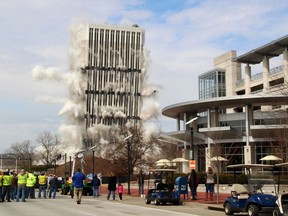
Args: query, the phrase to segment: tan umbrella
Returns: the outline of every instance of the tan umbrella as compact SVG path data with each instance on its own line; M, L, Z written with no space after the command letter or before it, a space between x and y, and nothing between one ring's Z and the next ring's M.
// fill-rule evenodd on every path
M282 161L283 159L274 155L268 155L260 159L260 161Z
M159 164L164 163L171 163L171 161L167 159L161 159L157 161L154 163L158 164L161 163Z
M225 158L220 156L217 156L210 158L210 161L214 162L221 161L229 161Z
M173 162L180 162L178 163L184 162L188 162L188 160L184 158L176 158L171 161Z

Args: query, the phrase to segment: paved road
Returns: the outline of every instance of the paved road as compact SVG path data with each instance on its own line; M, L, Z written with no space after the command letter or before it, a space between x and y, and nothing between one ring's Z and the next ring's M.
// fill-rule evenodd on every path
M224 212L208 210L205 205L195 203L191 204L191 203L180 206L168 205L162 206L146 205L143 198L130 196L124 197L124 201L107 201L104 195L97 199L93 199L92 197L84 197L81 204L77 206L75 199L74 200L67 196L59 195L54 199L27 199L27 202L10 202L0 203L0 215L19 216L70 216L106 216L110 215L121 216L127 215L144 216L150 215L161 216L173 216L177 215L182 216L205 216L209 215L218 216L225 216Z

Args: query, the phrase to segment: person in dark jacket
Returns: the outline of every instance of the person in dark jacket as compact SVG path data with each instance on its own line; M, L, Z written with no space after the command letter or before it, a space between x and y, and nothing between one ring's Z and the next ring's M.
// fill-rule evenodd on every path
M56 175L53 175L53 177L49 182L50 189L49 192L49 198L50 198L52 197L52 193L53 193L53 199L55 199L58 185L58 179Z
M81 204L82 194L84 186L84 181L86 178L84 174L82 173L80 168L78 168L76 174L75 172L72 178L74 187L74 195L76 195L76 200L77 204Z
M95 198L97 197L98 199L99 195L99 187L101 184L101 182L96 173L93 177L92 181L91 181L93 192L93 197Z
M108 178L108 191L107 200L110 200L110 195L112 192L112 198L114 202L115 200L115 192L116 188L117 180L116 176L112 173L111 174Z
M197 193L198 181L198 177L194 169L192 169L191 173L188 178L188 182L191 193L191 200L196 200L197 198Z

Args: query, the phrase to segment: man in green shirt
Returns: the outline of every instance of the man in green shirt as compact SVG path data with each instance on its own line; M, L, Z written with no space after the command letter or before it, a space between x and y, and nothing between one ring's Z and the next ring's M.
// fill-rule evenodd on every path
M14 176L10 175L9 171L6 172L4 172L3 179L3 187L2 202L6 201L5 200L5 196L8 202L11 202L10 198L11 188L12 177Z

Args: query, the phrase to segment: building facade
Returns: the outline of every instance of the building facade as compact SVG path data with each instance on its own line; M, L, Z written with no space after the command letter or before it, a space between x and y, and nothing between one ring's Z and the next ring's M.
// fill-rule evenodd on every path
M215 156L220 156L226 158L229 164L241 164L262 163L261 158L269 154L277 155L285 161L288 159L286 138L288 126L287 122L288 118L286 109L288 104L287 90L288 66L288 36L285 36L253 50L238 57L236 51L230 51L219 56L214 59L214 69L211 70L199 76L199 100L186 102L170 105L162 110L162 115L172 118L176 120L176 131L170 132L164 135L171 137L178 143L178 147L183 153L183 157L189 159L192 149L196 164L196 169L203 172L211 163L210 159ZM275 67L269 67L274 58L281 59L281 62ZM188 172L190 166L186 165L183 170ZM263 71L258 73L251 69L256 68ZM188 122L195 117L199 117L191 123Z
M92 146L91 141L99 143L101 139L109 139L109 130L126 126L127 124L134 125L140 123L140 113L142 106L142 99L141 92L145 75L143 72L145 63L144 54L144 30L135 25L129 27L125 27L110 25L94 25L89 24L79 26L73 29L72 34L71 70L75 75L76 78L71 89L71 97L73 101L79 107L79 114L75 115L72 121L81 127L81 136L84 137L84 143L86 148Z

